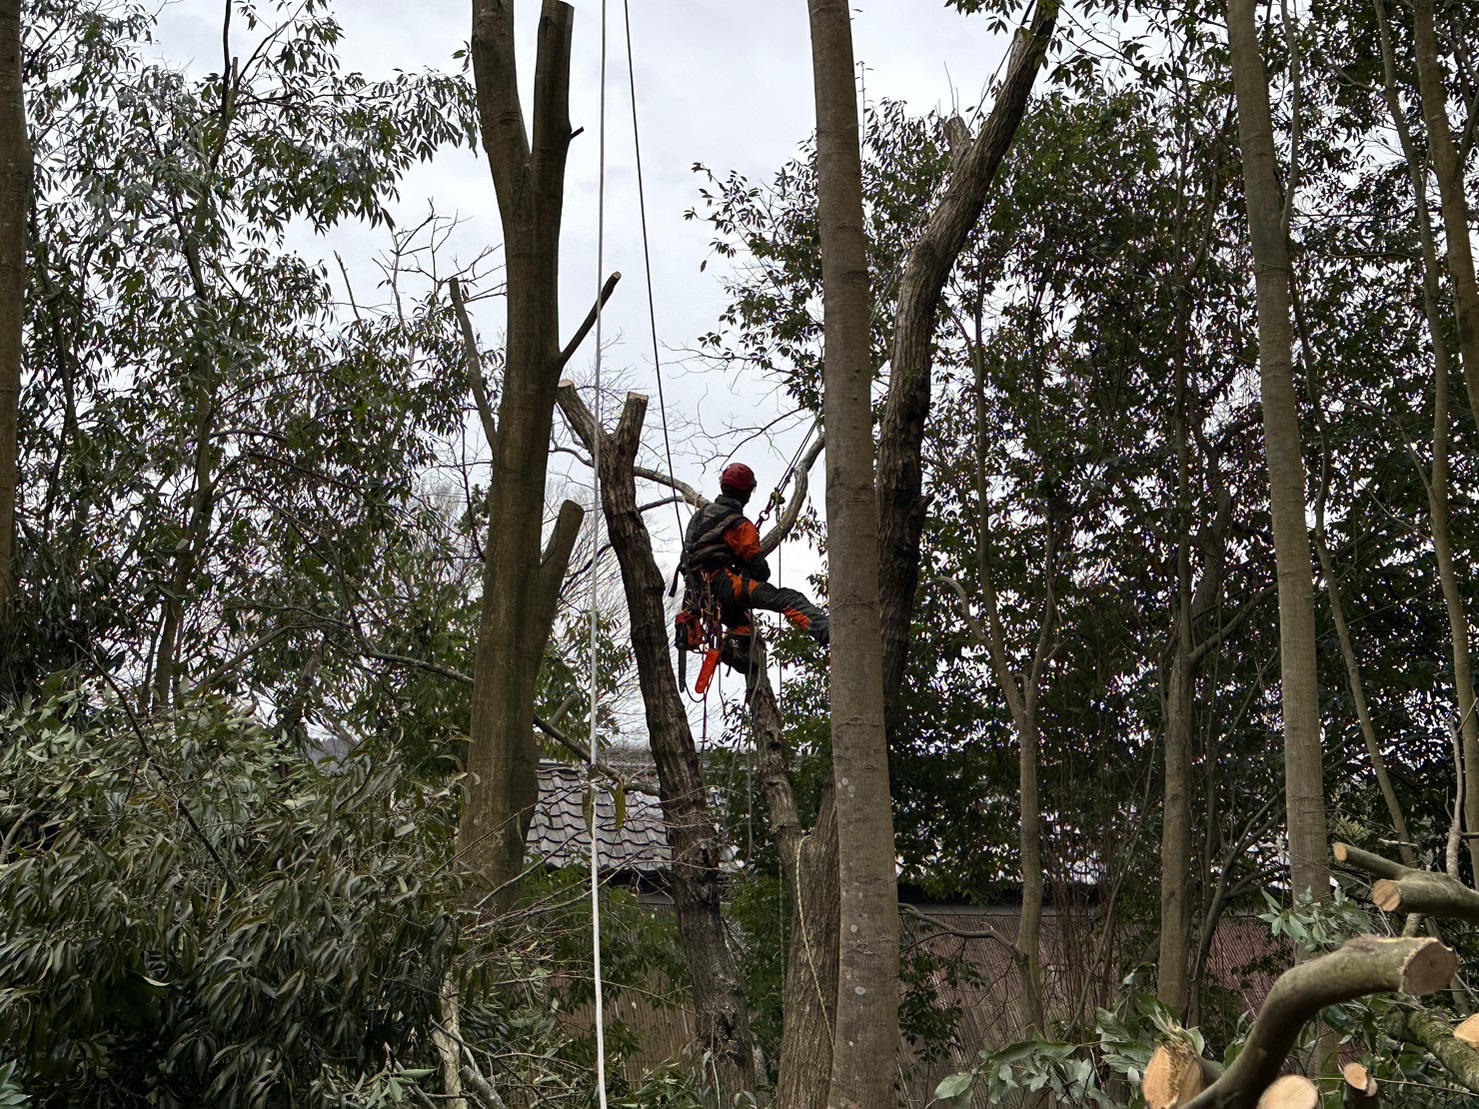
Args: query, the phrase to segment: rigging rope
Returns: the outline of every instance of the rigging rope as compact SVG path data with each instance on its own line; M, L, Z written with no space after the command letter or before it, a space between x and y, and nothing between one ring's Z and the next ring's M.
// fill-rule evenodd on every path
M632 121L632 131L637 189L652 351L668 476L675 479L676 473L673 466L655 315L655 307L643 170L638 119L629 0L623 0L623 9ZM675 499L673 504L680 542L684 532L682 514Z
M602 0L600 47L600 83L598 129L598 177L596 295L592 463L592 504L590 588L589 697L590 719L588 786L591 798L590 843L590 895L592 922L592 956L594 995L595 1052L599 1109L607 1109L604 1031L603 982L601 955L601 928L599 894L598 795L595 767L598 761L597 725L598 713L598 590L601 547L599 543L601 513L600 484L601 442L603 437L601 379L602 353L602 290L604 282L606 123L607 2Z

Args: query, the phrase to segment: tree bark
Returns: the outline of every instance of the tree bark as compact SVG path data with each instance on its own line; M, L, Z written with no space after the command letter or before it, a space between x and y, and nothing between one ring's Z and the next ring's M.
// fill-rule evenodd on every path
M1441 211L1448 250L1448 268L1453 284L1463 373L1473 417L1479 424L1479 284L1476 279L1468 222L1468 207L1464 185L1463 167L1453 139L1447 112L1448 93L1437 41L1434 0L1413 0L1413 43L1424 124L1431 158L1439 190Z
M1462 1086L1479 1095L1479 1052L1454 1036L1451 1024L1441 1016L1422 1009L1396 1010L1390 1030L1396 1038L1423 1047L1442 1063L1447 1072Z
M26 280L26 225L33 174L33 158L24 109L22 66L21 0L0 0L0 659L9 654L16 590L15 537L19 479L18 469L19 409Z
M633 469L648 398L630 393L614 434L600 428L572 385L564 384L557 400L572 429L591 454L600 435L600 485L608 538L620 566L630 620L632 641L652 752L657 766L665 830L672 858L670 879L679 933L690 977L700 1045L713 1058L723 1103L732 1103L738 1093L756 1090L760 1078L740 976L729 944L721 909L723 842L707 804L706 790L685 707L673 671L663 594L665 583L654 557L650 537L638 509Z
M1228 35L1255 274L1261 397L1278 588L1286 802L1291 879L1294 894L1328 899L1329 889L1310 543L1305 515L1305 473L1292 371L1292 334L1290 312L1290 266L1283 200L1277 174L1267 79L1257 35L1254 0L1228 0Z
M494 910L508 906L515 892L537 789L537 749L533 736L534 688L553 621L559 590L583 513L573 502L565 502L541 557L540 551L549 443L560 371L573 350L559 347L558 261L565 163L571 135L568 102L573 7L558 0L544 0L538 26L531 143L525 128L515 65L514 0L473 0L471 51L482 139L494 182L505 243L507 306L506 353L489 496L490 528L485 551L482 598L474 663L468 761L469 785L458 834L460 857L479 877L470 888L475 898L487 894Z
M892 1102L898 1052L898 917L895 855L885 733L879 587L879 547L871 405L870 306L854 64L849 8L845 0L809 0L817 128L818 201L824 308L824 414L827 431L826 509L829 552L829 601L833 630L829 680L840 902L839 980L829 1105L880 1107Z
M791 785L782 718L762 659L749 665L747 688L759 774L786 888L792 899L792 920L783 993L784 1018L775 1104L796 1109L822 1109L827 1103L831 1078L838 981L840 932L836 818L832 783L824 784L815 824L809 833L803 829Z
M1059 0L1039 0L1030 28L1019 30L1013 42L1007 72L990 115L950 173L948 181L918 240L910 249L901 278L890 357L891 375L881 423L878 453L878 496L885 705L890 727L894 721L907 660L920 561L920 542L924 521L922 445L931 396L931 372L936 322L942 289L986 203L995 176L1017 132L1054 29Z

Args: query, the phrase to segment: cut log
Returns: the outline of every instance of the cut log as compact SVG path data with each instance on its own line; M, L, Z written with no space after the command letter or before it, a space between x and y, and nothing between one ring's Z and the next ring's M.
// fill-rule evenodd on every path
M1344 1088L1344 1105L1349 1109L1373 1109L1378 1103L1376 1082L1364 1065L1356 1062L1345 1064L1342 1073Z
M1430 993L1447 985L1458 967L1455 953L1439 941L1429 938L1392 939L1360 935L1338 950L1298 965L1281 975L1271 990L1253 1026L1244 1049L1224 1075L1193 1100L1194 1109L1247 1109L1266 1104L1262 1097L1278 1083L1281 1069L1303 1026L1325 1006L1378 992Z
M1479 893L1447 875L1434 872L1409 871L1394 879L1382 878L1372 886L1372 901L1385 912L1396 911L1460 919L1479 924Z
M1337 843L1333 845L1332 852L1337 863L1356 869L1378 878L1396 879L1415 872L1408 867L1379 855L1360 849L1345 843Z
M1189 1103L1204 1087L1202 1069L1188 1044L1181 1040L1170 1040L1161 1044L1153 1055L1142 1078L1142 1092L1149 1109L1172 1109Z
M1479 1049L1479 1014L1475 1014L1462 1021L1454 1030L1454 1036L1461 1041L1476 1049Z
M1311 1080L1299 1075L1285 1074L1281 1076L1268 1086L1257 1101L1257 1109L1319 1109L1319 1090Z

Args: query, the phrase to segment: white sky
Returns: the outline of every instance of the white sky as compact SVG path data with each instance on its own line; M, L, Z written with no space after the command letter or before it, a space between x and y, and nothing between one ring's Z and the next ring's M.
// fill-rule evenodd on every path
M713 328L724 305L721 259L698 271L708 254L708 225L681 217L698 199L693 163L703 162L721 176L732 169L761 180L792 156L814 126L805 0L630 0L659 336L665 363ZM999 63L1005 42L989 33L982 18L965 18L936 0L874 0L855 7L856 56L866 65L866 97L904 99L918 112L957 102L975 105ZM602 320L607 343L603 374L621 375L654 398L648 430L657 426L638 219L621 0L609 0L606 269L623 271L623 279ZM587 311L595 293L601 2L576 2L571 101L572 124L586 129L573 143L568 164L562 266L562 312L569 330ZM345 66L378 78L396 69L455 68L453 54L468 38L469 0L339 0L335 11L345 33L340 52ZM677 435L675 469L702 490L714 485L715 450L721 458L738 444L723 437L725 424L758 425L782 410L766 381L732 381L690 359L664 369L671 419L677 427L699 420L716 443L696 441L689 431ZM491 179L480 155L449 150L405 179L397 219L401 225L418 222L433 201L440 213L464 219L454 243L464 260L501 240ZM175 0L162 10L159 50L168 60L205 72L219 70L222 0ZM307 255L343 255L363 300L376 275L370 261L388 242L381 232L341 227L326 237L305 236L293 245ZM779 479L801 429L771 445L739 448L759 475L762 494ZM521 81L530 84L537 0L519 3ZM485 345L493 345L502 329L501 300L481 305L477 322ZM594 345L588 340L574 375L587 376Z
M798 421L766 441L747 444L725 429L767 425L786 409L773 384L755 377L738 381L682 353L716 325L726 300L720 285L727 263L709 257L708 224L682 218L698 201L695 161L722 177L734 169L754 181L766 179L791 157L815 127L805 0L629 0L659 335L677 475L709 494L717 491L717 471L731 451L755 468L760 482L756 508L782 475L810 420ZM937 0L867 0L854 7L855 50L864 67L866 100L904 99L914 111L979 102L997 70L1007 42ZM622 270L623 280L603 315L605 381L619 378L652 397L645 438L648 462L663 468L643 273L621 0L609 0L605 271ZM567 335L588 310L599 284L596 257L601 1L577 0L571 95L571 124L585 129L572 145L567 169L562 264L562 314ZM343 66L374 78L427 68L454 71L470 30L470 0L337 0ZM433 202L438 213L463 219L452 244L463 261L501 240L491 177L480 155L449 149L405 178L395 216L400 227L420 222ZM199 73L220 72L222 0L172 0L161 14L159 54ZM389 245L385 232L345 226L318 238L304 231L291 244L306 256L323 258L338 282L334 252L341 253L363 303L379 274L372 261ZM520 0L520 79L527 93L532 77L537 0ZM679 546L673 515L666 509L648 515L664 572L671 573ZM783 561L786 583L802 589L818 564L816 553L792 542ZM495 346L503 328L501 299L474 306L483 346ZM588 381L595 344L589 339L569 372ZM584 484L590 478L568 456L556 456L551 467ZM820 506L824 488L820 464L812 474L812 502Z

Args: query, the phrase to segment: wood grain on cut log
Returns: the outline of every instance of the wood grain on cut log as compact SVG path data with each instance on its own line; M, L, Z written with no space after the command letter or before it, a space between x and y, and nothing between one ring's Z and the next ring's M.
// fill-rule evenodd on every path
M1454 1028L1453 1035L1459 1040L1473 1048L1479 1049L1479 1013L1468 1017Z
M1360 935L1337 950L1289 969L1276 980L1251 1030L1243 1050L1222 1076L1188 1104L1198 1109L1257 1109L1265 1092L1278 1081L1281 1068L1305 1024L1324 1007L1378 992L1427 994L1447 986L1457 969L1456 954L1440 941L1430 938L1382 938Z
M1377 1083L1363 1064L1352 1062L1345 1065L1342 1071L1344 1087L1344 1097L1343 1102L1347 1109L1372 1109L1378 1104Z
M1461 919L1479 924L1479 893L1446 874L1422 871L1409 871L1396 878L1382 878L1372 886L1372 900L1382 911L1416 913Z
M1257 1102L1257 1109L1317 1109L1319 1102L1319 1090L1313 1082L1301 1075L1286 1074L1280 1076L1264 1090Z
M1195 1054L1184 1040L1176 1039L1164 1042L1156 1049L1142 1077L1141 1087L1148 1109L1174 1109L1188 1102L1204 1089L1203 1075Z

